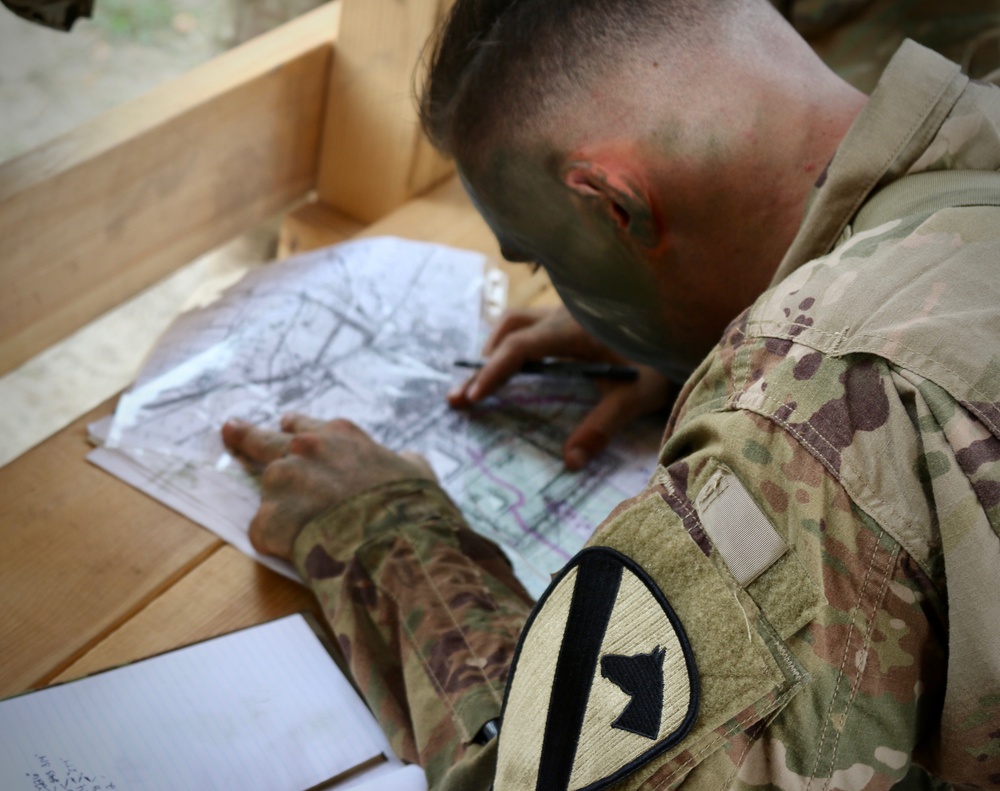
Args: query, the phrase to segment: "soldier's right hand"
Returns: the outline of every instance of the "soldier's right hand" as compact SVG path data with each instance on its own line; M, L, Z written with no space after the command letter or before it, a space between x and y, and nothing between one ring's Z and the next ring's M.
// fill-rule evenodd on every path
M528 361L551 357L620 364L631 364L586 333L563 306L554 309L538 308L507 311L484 346L485 365L448 395L449 404L456 408L467 408L489 396L497 390ZM668 403L672 385L668 379L650 367L635 366L639 371L638 380L631 382L598 381L601 397L597 405L572 432L563 447L564 464L571 470L581 469L605 447L612 437L640 416L656 411Z

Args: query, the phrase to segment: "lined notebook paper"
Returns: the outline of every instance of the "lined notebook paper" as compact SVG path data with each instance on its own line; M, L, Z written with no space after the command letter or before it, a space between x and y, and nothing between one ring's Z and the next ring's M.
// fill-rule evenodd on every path
M352 779L331 788L364 787L370 780L356 768L380 762L392 753L376 722L303 617L297 614L90 677L0 702L0 787L6 791L64 789L131 791L221 790L303 791L346 774ZM374 775L384 776L388 766L382 766Z

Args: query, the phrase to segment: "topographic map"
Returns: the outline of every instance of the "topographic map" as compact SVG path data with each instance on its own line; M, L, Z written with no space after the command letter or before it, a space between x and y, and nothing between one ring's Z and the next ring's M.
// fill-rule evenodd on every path
M209 307L183 315L166 334L131 389L121 399L111 424L93 426L92 434L105 445L91 453L91 460L163 501L278 571L296 577L287 564L258 555L249 544L246 529L260 501L255 477L224 451L218 430L231 416L276 428L281 415L294 411L325 419L347 417L392 450L414 450L428 458L444 488L462 508L472 527L506 547L520 578L534 595L540 594L550 578L579 548L613 507L642 488L654 467L659 434L656 424L641 425L614 443L582 473L566 472L560 450L569 431L595 403L596 391L588 382L521 376L470 413L448 409L444 394L459 378L454 361L475 356L481 343L484 290L495 304L499 272L489 271L482 256L436 245L381 238L347 243L253 271Z

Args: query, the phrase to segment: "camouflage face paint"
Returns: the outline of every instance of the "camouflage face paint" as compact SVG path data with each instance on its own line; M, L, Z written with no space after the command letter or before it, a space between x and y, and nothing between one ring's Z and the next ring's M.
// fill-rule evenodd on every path
M546 162L545 157L517 157L496 155L493 166L485 174L472 177L459 171L466 189L476 207L498 239L505 256L513 260L538 262L545 268L567 308L590 333L631 360L650 365L675 378L685 378L692 366L671 329L669 298L648 267L623 241L615 219L596 209L589 198L576 194L562 183L554 166L532 166L531 162Z

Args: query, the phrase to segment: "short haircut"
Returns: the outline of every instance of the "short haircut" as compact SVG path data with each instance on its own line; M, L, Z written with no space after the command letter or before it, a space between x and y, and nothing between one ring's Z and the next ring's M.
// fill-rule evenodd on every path
M621 70L642 45L669 36L678 42L691 41L693 34L718 17L722 8L732 4L727 0L457 0L431 49L427 76L420 99L420 121L435 147L463 162L469 161L493 140L510 140L537 127L537 120L598 78Z

